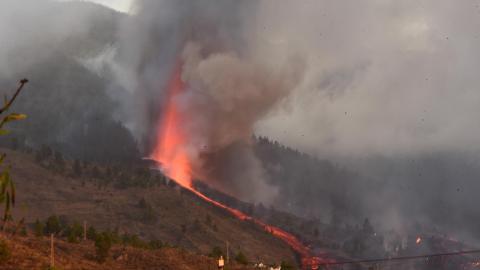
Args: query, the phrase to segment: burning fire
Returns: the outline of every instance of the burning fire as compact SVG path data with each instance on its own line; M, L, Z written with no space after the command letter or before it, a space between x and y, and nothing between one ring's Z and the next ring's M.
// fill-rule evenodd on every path
M416 242L417 245L421 243L422 239L421 237L417 237Z
M181 128L181 124L186 118L182 113L176 102L176 98L184 91L185 85L181 78L182 65L178 65L176 68L168 85L168 92L167 103L163 112L163 118L161 120L156 140L156 145L150 159L157 161L160 165L163 172L177 183L184 188L189 190L202 199L214 205L227 211L239 219L252 221L286 243L305 259L311 260L309 248L305 246L293 235L279 228L269 225L238 210L227 206L208 197L194 189L192 185L192 171L190 157L187 150L188 138Z

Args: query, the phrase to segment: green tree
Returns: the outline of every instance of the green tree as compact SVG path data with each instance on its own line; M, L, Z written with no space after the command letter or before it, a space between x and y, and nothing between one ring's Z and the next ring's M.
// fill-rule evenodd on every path
M34 232L35 236L40 237L44 235L44 232L45 228L44 224L37 219L34 224Z
M62 229L61 222L60 224L60 220L57 215L53 215L48 218L45 225L45 233L48 234L55 234L59 233Z
M94 227L92 226L90 226L87 230L87 239L92 240L96 240L97 234L97 233Z
M223 256L223 252L221 248L217 246L216 246L214 247L213 247L209 255L210 257L215 258L220 258L218 257Z
M236 254L235 259L235 261L240 264L245 265L249 264L248 263L248 260L246 256L240 251Z
M77 222L70 226L69 225L66 231L67 239L70 243L78 243L81 238L82 238L83 234L83 227Z
M112 245L112 241L111 237L109 233L103 232L105 233L98 234L95 241L96 253L96 257L97 261L102 263L105 262L109 255L110 250Z

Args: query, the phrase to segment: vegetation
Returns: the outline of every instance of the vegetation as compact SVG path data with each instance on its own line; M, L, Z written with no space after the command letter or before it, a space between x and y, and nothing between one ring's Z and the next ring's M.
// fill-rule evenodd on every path
M281 265L281 269L284 270L293 270L295 269L294 265L288 262L282 261L280 267Z
M66 230L65 234L66 233L68 241L72 243L76 243L80 241L82 239L83 235L83 227L78 223L76 222L72 224L74 225L68 226L67 226Z
M219 258L219 257L224 255L222 249L220 247L216 246L214 247L213 247L209 255L209 257L215 258Z
M10 248L9 248L7 244L4 240L0 240L0 264L6 261L10 258L11 254Z
M3 221L4 223L9 219L10 215L11 207L13 207L15 203L15 189L14 184L10 177L9 168L5 168L2 173L1 171L0 178L0 204L4 204L4 208ZM24 86L28 81L27 79L21 80L18 88L15 93L9 100L5 96L3 107L0 108L0 116L9 111L10 108L22 90ZM0 122L0 135L5 135L10 132L4 128L5 124L12 121L21 120L26 118L26 114L10 113L2 118ZM0 156L0 166L4 160L6 155L4 154Z
M96 239L97 235L96 229L92 226L90 226L87 230L87 239L92 240L92 241Z
M56 234L60 233L61 230L62 232L62 226L60 222L60 220L57 216L53 215L48 218L45 225L45 232L47 235L50 234Z
M236 254L235 259L235 261L240 264L245 265L249 264L248 263L248 260L246 256L240 251Z
M95 243L96 253L96 257L97 261L102 263L105 262L109 255L110 250L113 243L112 244L112 239L110 234L105 232L104 233L98 234L96 237Z
M34 232L35 236L40 237L43 235L44 235L44 224L37 219L34 224Z

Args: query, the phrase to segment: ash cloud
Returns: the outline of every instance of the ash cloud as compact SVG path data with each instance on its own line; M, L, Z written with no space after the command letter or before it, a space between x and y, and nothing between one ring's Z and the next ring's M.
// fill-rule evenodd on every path
M219 2L205 1L137 1L138 12L126 32L120 52L126 64L135 68L131 71L136 75L139 93L143 96L146 110L143 115L148 128L147 134L155 134L159 117L162 111L161 105L165 98L165 86L175 65L182 63L182 79L186 85L185 91L172 102L178 102L183 114L182 128L188 139L188 146L195 176L228 193L250 201L269 201L274 193L274 187L269 187L261 164L254 154L251 145L254 124L281 103L284 99L301 79L302 63L298 58L273 66L271 61L264 61L268 55L259 56L256 50L254 28L249 21L256 18L257 3L253 1L223 1Z

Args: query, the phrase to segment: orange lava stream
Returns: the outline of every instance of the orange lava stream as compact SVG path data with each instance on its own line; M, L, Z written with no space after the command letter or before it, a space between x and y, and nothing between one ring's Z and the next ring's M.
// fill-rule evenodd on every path
M227 211L232 214L237 218L241 220L247 221L251 221L265 229L265 231L269 232L276 237L284 241L292 248L303 257L309 256L310 250L299 241L296 237L285 231L277 227L269 225L242 212L236 209L227 206L219 202L212 199L197 191L192 188L187 188L192 192L202 199L214 205Z
M191 165L186 147L188 141L186 135L182 130L180 125L185 119L175 99L184 90L185 85L181 78L181 63L175 69L168 86L168 97L166 106L163 112L163 117L160 123L157 135L157 142L153 152L150 158L160 164L162 172L181 186L190 191L202 199L214 205L227 211L239 219L253 222L263 228L268 232L285 242L303 258L308 260L312 259L310 249L304 245L293 235L277 227L269 225L238 210L227 206L204 195L193 188L192 183L192 174Z

